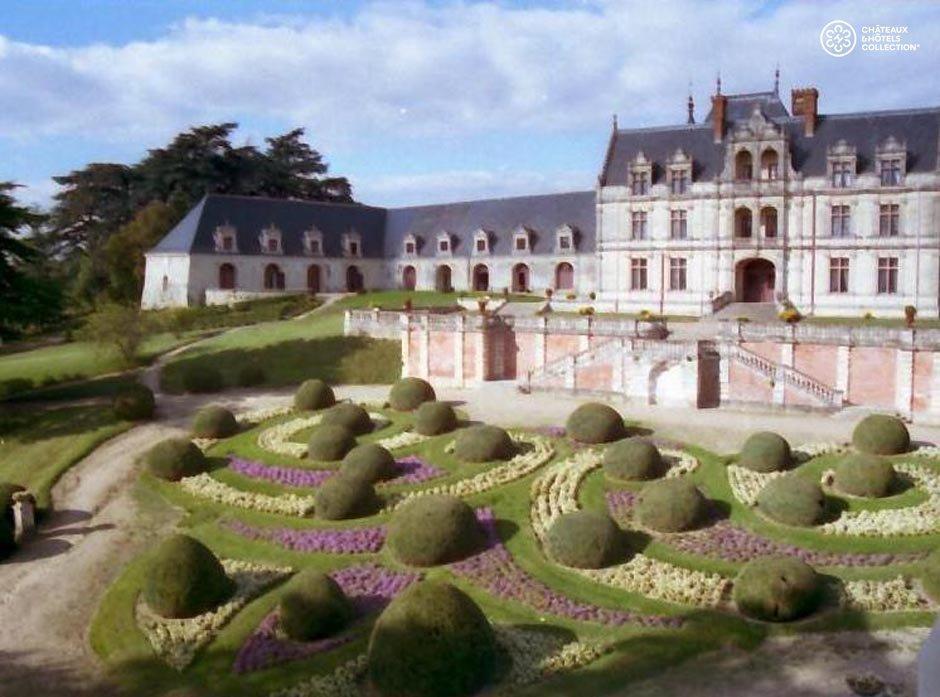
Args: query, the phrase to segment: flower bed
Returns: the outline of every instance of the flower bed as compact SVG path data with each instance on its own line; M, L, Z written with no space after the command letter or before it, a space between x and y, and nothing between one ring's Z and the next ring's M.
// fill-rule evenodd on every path
M225 603L213 610L191 618L181 619L168 619L153 613L142 599L138 601L135 614L138 626L148 640L157 656L177 670L181 670L191 663L197 651L209 642L222 627L243 607L266 587L290 573L291 569L264 565L236 560L221 560L227 575L235 581L236 589L232 597Z
M792 449L792 453L795 460L802 463L821 456L848 452L850 448L849 444L840 442L812 442L798 445Z
M179 483L186 492L194 496L210 500L221 504L265 512L285 515L306 516L314 510L314 497L304 497L288 494L273 496L236 489L204 473L195 476L183 478Z
M612 518L621 525L625 525L630 522L632 515L632 510L638 500L638 493L626 490L607 491L605 497L608 510Z
M400 433L380 439L377 444L389 450L393 450L420 444L431 438L413 431L402 431Z
M570 671L592 663L608 651L607 647L599 643L575 641L570 643L557 634L539 630L496 625L493 630L498 643L510 657L512 664L502 684L517 687L534 683L560 673Z
M914 587L910 580L901 576L886 581L878 580L861 580L845 581L842 586L841 605L847 609L874 612L926 611L933 609L934 604Z
M668 462L669 466L665 476L671 478L683 476L694 472L699 466L699 460L690 454L680 450L661 448L660 452L664 459Z
M737 500L749 507L755 506L760 492L771 480L783 476L786 472L774 472L764 473L756 472L747 468L729 464L726 469L729 483L733 494Z
M233 672L244 673L266 668L281 663L297 660L331 650L354 639L362 627L353 627L339 635L309 642L293 640L283 635L279 628L278 614L276 610L267 615L242 646L237 655L233 667ZM364 564L339 570L331 574L352 603L357 616L361 617L384 608L394 597L421 578L421 574L398 572L371 564Z
M293 407L288 405L277 407L264 407L247 410L236 414L236 421L243 426L250 426L259 424L271 419L281 417L293 412Z
M912 455L917 457L932 458L940 458L940 446L932 445L921 445L906 455Z
M261 448L277 454L298 458L304 458L307 453L307 444L289 440L299 432L317 425L322 419L322 414L315 414L311 416L295 418L267 428L260 432L257 438L257 443ZM391 422L381 414L370 412L369 416L372 421L374 429L378 430L387 426Z
M533 530L540 541L544 541L547 532L554 520L561 515L578 510L577 490L585 476L601 465L601 454L595 450L581 450L565 460L556 464L539 477L533 481L530 491L531 504L530 509L530 518Z
M386 535L385 526L338 529L265 528L253 526L238 520L226 522L225 527L232 532L249 540L267 542L292 551L309 553L314 552L334 554L358 554L378 552L383 546Z
M677 627L682 625L682 619L662 616L644 615L624 610L603 607L574 600L555 591L530 575L515 563L511 555L499 538L491 509L486 508L477 510L477 516L487 536L487 549L473 557L451 564L450 568L456 575L484 588L492 594L502 599L522 603L540 612L580 621L594 622L614 626L633 623L649 627Z
M361 697L362 693L359 684L367 672L368 662L366 654L362 654L337 667L332 673L325 675L316 675L294 686L269 693L269 697Z
M309 469L268 465L264 463L235 457L230 457L228 468L240 475L250 479L263 480L294 487L317 487L336 474L336 470L328 469ZM396 460L396 464L399 474L391 480L380 482L378 486L387 485L416 484L442 476L445 472L416 456L409 456Z

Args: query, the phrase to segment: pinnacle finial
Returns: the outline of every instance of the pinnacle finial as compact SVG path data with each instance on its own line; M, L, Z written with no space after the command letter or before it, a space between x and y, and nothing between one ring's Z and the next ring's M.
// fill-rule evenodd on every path
M687 105L688 116L687 121L688 124L695 124L694 113L694 101L693 96L691 92L691 85L690 83Z
M617 114L613 112L612 119L612 127L615 132L618 128L618 121Z
M720 69L717 74L716 83L716 95L721 95L721 78Z
M778 62L775 69L774 80L774 94L779 95L779 89L780 71L779 62Z

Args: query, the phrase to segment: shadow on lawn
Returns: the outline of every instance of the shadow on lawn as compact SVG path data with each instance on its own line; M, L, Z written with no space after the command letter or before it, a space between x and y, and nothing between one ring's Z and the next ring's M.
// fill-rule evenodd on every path
M22 443L29 443L61 437L80 435L117 423L110 406L86 406L47 408L32 408L21 406L4 405L0 411L0 439L7 437Z
M88 676L85 672L64 660L60 663L50 663L44 655L41 666L34 660L27 651L0 651L0 694L69 697L99 697L132 694L120 691L116 686L104 680Z

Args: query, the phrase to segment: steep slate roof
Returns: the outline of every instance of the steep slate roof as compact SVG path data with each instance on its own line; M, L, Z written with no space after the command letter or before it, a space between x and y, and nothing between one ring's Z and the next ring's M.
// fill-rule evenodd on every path
M592 191L473 201L393 209L354 205L212 194L205 197L151 251L155 253L215 253L214 233L217 227L228 224L236 228L238 254L261 254L259 235L263 229L273 224L281 231L284 255L303 256L303 233L315 226L323 235L324 256L342 256L342 235L352 229L361 234L363 258L393 257L402 255L405 236L412 232L424 244L419 246L419 256L435 256L437 233L448 232L454 240L454 256L469 255L473 247L473 235L480 227L490 232L490 248L492 254L510 254L513 232L520 224L530 229L533 253L550 253L554 251L556 229L567 223L577 230L577 252L594 252L595 196Z
M790 116L778 95L774 91L748 94L728 95L726 136L724 142L715 144L713 139L711 110L701 124L632 129L619 129L613 134L611 153L601 177L602 184L623 185L628 184L629 166L640 150L654 163L654 182L663 176L665 162L680 148L693 158L693 180L708 180L720 175L723 164L725 144L736 122L749 120L755 105L759 105L764 116L784 128L788 135L794 169L806 176L824 176L827 171L827 149L842 139L857 150L859 173L874 171L875 150L891 135L907 144L907 172L933 171L938 168L938 138L940 134L940 107L918 109L827 115L818 116L814 137L804 137L803 118Z

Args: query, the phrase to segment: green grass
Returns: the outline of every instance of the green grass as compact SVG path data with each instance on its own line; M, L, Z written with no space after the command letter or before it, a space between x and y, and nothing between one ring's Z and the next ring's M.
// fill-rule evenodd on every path
M39 508L48 508L50 488L66 470L106 440L131 427L130 423L116 420L109 407L72 407L39 411L23 409L0 414L0 481L14 482L30 489L36 495Z
M149 312L145 315L155 322L179 331L188 331L200 329L211 329L241 326L286 319L311 311L321 304L317 298L304 294L296 294L271 297L236 303L232 307L221 305L166 309Z

